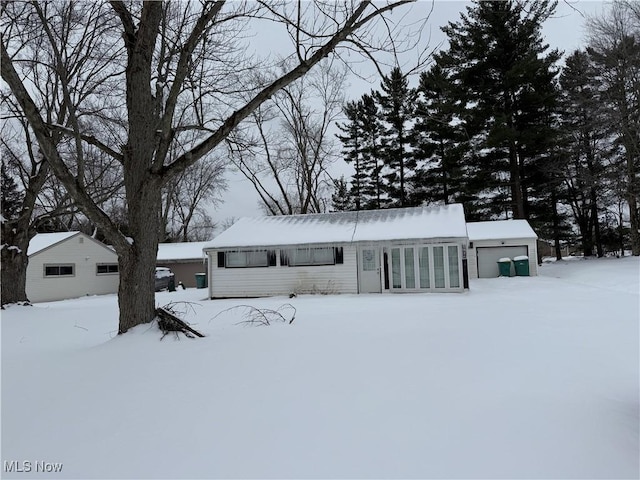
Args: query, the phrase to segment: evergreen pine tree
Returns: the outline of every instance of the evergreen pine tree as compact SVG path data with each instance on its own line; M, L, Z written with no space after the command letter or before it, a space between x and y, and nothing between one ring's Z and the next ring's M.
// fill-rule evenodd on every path
M560 55L557 51L547 52L548 46L542 42L541 25L553 13L556 4L547 0L531 3L508 1L476 1L458 23L450 23L442 29L449 36L449 50L438 56L438 62L453 73L452 80L465 95L460 99L461 115L472 138L473 156L478 162L475 166L479 181L485 190L482 196L490 214L527 219L530 195L535 188L527 174L533 164L548 154L550 146L546 140L549 111L553 109L556 98L553 83L555 73L554 66Z
M382 162L379 157L380 143L380 124L378 116L378 108L372 96L365 94L360 100L347 102L343 110L348 122L336 125L344 133L338 136L342 143L345 162L352 164L354 171L352 178L350 195L356 210L382 208L382 181L381 174Z
M450 81L444 69L436 63L429 71L421 74L417 91L419 98L416 103L415 120L411 137L411 144L417 164L414 197L413 203L439 203L448 204L459 200L461 196L462 169L460 164L461 146L465 140L464 129L460 127L456 112L457 108Z
M364 209L381 209L385 204L382 173L383 163L380 152L380 143L381 127L379 117L379 110L372 93L363 95L361 102L361 123L363 138L362 152L363 160L363 169L368 181L363 183L361 192L364 200L362 207Z
M397 66L388 75L383 77L381 85L382 92L374 92L374 97L380 108L380 117L382 121L382 143L380 151L384 166L385 189L390 205L402 207L409 206L413 184L416 162L408 148L410 137L410 122L412 121L415 104L416 94L415 90L410 88L406 77Z
M353 190L350 191L348 183L343 175L338 179L333 179L334 188L334 192L331 197L332 201L332 206L331 211L336 212L354 210Z
M343 132L343 135L337 135L343 146L344 159L346 163L352 164L355 171L352 177L352 189L351 194L356 210L360 210L363 202L362 191L365 183L369 180L363 168L363 141L362 137L363 135L361 119L363 106L361 101L350 101L345 104L343 108L343 112L349 122L343 124L337 123L337 127ZM334 181L336 190L338 192L338 181ZM343 177L341 180L346 184Z

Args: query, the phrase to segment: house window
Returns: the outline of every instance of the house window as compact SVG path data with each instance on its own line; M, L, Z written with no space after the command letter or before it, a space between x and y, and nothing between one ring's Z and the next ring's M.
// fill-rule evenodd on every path
M309 248L302 248L281 250L281 265L298 266L307 266L334 265L337 263L342 263L343 257L341 247L334 248L332 247L311 247Z
M96 269L96 274L98 275L117 274L119 273L119 269L118 264L97 264Z
M376 258L376 249L364 249L362 259L362 267L363 271L376 271L377 267Z
M75 275L75 264L48 264L44 266L44 277L58 277L65 276L69 277Z
M276 256L275 251L259 250L242 250L240 251L230 251L218 252L218 268L243 268L276 266Z

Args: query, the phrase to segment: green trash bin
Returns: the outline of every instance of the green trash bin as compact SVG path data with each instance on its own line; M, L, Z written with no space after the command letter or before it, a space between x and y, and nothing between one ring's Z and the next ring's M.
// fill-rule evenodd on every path
M501 258L497 261L499 270L499 276L511 277L511 266L512 260L509 258L504 257L506 258Z
M197 273L195 274L196 282L196 288L206 288L207 286L207 282L206 273Z
M515 268L516 276L530 276L529 269L529 260L528 256L524 255L513 258Z

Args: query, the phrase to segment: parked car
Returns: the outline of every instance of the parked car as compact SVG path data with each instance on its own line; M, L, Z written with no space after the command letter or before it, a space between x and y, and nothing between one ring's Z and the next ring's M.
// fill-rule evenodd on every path
M174 278L174 274L169 267L156 267L155 272L155 291L158 291L169 288L169 285L172 280L175 282Z

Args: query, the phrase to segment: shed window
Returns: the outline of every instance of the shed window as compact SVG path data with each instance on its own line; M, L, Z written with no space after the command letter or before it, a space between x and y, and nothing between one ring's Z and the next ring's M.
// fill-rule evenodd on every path
M218 252L218 266L228 268L264 267L267 267L274 264L275 256L275 252L264 250L244 250L242 251L234 251Z
M111 274L115 274L119 273L119 269L118 264L98 264L96 267L96 274L99 275Z
M44 266L44 276L47 277L74 276L75 274L75 264L49 264Z
M302 248L281 250L281 264L292 266L308 266L331 265L338 263L342 263L343 258L342 253L342 248L324 247L313 247L311 248Z

